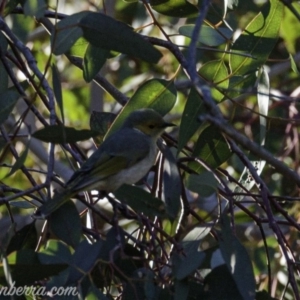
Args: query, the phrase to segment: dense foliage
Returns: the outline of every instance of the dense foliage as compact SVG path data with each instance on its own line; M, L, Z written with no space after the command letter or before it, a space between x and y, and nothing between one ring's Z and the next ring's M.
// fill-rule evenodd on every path
M299 237L300 223L298 188L300 184L299 167L300 161L298 124L299 72L300 3L290 1L138 0L81 1L9 0L0 3L0 217L0 297L27 299L37 298L74 299L300 299ZM130 111L146 107L153 108L163 115L165 119L178 125L164 134L156 164L145 178L134 186L122 186L116 193L105 196L97 191L83 193L57 210L45 221L32 220L31 215L45 201L50 201L54 188L59 189L108 134L120 126ZM73 287L77 293L67 296L62 294ZM16 296L16 287L28 289Z

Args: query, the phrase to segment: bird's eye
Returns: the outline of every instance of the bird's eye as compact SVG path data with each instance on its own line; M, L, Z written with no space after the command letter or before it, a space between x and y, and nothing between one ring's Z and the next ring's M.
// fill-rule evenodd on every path
M151 129L153 129L155 126L152 124L150 124L147 126Z

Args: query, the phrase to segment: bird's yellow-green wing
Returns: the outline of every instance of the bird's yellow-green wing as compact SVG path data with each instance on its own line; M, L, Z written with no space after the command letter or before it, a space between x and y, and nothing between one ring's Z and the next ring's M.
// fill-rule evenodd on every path
M33 217L36 218L45 218L76 194L81 191L87 191L94 188L96 184L117 173L124 169L133 165L147 156L150 150L149 140L143 135L135 131L125 129L127 130L121 130L110 137L104 142L73 175L67 183L65 189L61 192L56 194L39 208Z

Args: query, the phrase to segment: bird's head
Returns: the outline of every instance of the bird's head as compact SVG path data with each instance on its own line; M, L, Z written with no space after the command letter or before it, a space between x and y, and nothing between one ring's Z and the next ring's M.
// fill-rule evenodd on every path
M162 133L165 129L167 127L171 126L175 126L174 124L165 122L161 115L159 113L152 109L146 108L148 109L140 109L135 111L130 114L124 123L123 127L127 127L139 130L145 134L155 138L158 138Z

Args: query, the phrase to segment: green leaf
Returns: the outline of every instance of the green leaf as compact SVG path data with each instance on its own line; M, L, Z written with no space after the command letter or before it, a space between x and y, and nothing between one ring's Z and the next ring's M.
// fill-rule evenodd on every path
M188 280L175 280L174 285L175 290L175 294L173 299L176 300L184 300L189 299L188 296L189 291L189 287Z
M31 202L24 200L12 200L14 201L10 201L9 203L11 206L20 208L25 209L32 209L36 207L36 206L31 203Z
M290 9L289 7L285 6L284 7L284 16L281 21L280 34L284 41L284 44L289 53L296 54L297 52L298 47L297 45L299 37L300 27L300 23L297 17ZM300 10L299 3L295 3L294 5L290 4L295 11L295 12L299 14Z
M6 70L1 60L0 62L0 94L4 92L8 89L8 75ZM7 40L2 32L0 32L0 49L2 53L6 53L8 45L8 44Z
M73 128L60 125L51 125L53 126L48 126L41 129L37 131L32 134L33 137L43 141L48 142L60 144L67 143L76 143L74 142L85 140L95 136L99 135L99 133L92 130L82 129L84 130L77 130Z
M176 279L181 280L191 275L197 270L204 260L206 256L205 252L200 251L199 248L200 241L210 232L211 228L209 227L199 227L195 227L195 228L186 235L181 243L183 247L183 253L179 254L180 253L174 253L172 260L172 267L173 265L172 271Z
M123 250L125 246L125 237L124 232L122 228L117 226L112 226L108 231L106 235L106 238L99 254L99 259L104 261L106 262L110 262L112 250L121 247Z
M233 98L238 97L242 94L246 92L245 91L253 89L253 86L255 86L257 78L256 73L257 72L253 72L244 76L236 76L230 77L230 81L229 86L227 93L228 97L229 97Z
M66 243L74 248L78 245L81 238L82 230L81 225L81 221L77 210L75 204L71 201L67 201L49 216L49 223L50 229L54 235Z
M209 26L203 25L202 25L199 33L198 40L201 43L211 47L220 45L227 42L231 39L233 32L229 28L225 27L213 28ZM191 38L195 27L195 25L184 25L179 28L179 33L183 35Z
M212 173L208 171L205 171L200 174L190 174L186 177L185 182L185 184L186 188L192 191L197 193L202 197L208 197L217 191L218 186L218 182Z
M82 28L84 37L92 44L97 47L108 50L112 50L127 54L144 60L151 63L157 63L162 54L140 35L136 33L127 25L101 13L90 12L90 13L80 20L80 27Z
M173 221L177 218L181 208L181 189L182 185L181 178L177 165L177 162L170 148L163 144L161 144L159 148L162 152L164 156L163 175L163 200L166 206L166 211L171 220Z
M26 0L23 6L24 11L24 15L29 16L33 16L37 18L40 18L44 16L45 11L47 7L45 0Z
M268 73L264 67L262 67L259 72L258 76L257 95L257 99L260 116L259 115L260 125L260 144L262 147L265 143L267 128L267 121L266 117L268 116L268 112L270 97L270 83Z
M34 249L23 249L19 251L13 252L7 257L9 265L11 270L11 274L16 286L30 286L35 285L36 281L43 280L48 277L57 274L67 267L61 264L41 265L39 261L38 254ZM3 267L0 264L0 274Z
M34 222L31 222L23 227L15 233L13 237L12 237L6 250L7 255L8 254L14 251L17 251L23 249L35 249L38 238L37 233Z
M110 51L108 50L93 46L94 45L89 44L86 50L83 62L83 76L85 81L88 82L92 81L93 79L97 74L105 63L107 58L110 57Z
M6 178L10 177L12 175L23 166L27 157L29 149L30 141L29 139L28 141L23 152L21 154L17 159L13 166L12 167L10 171L5 177Z
M197 157L201 159L206 163L212 168L216 168L226 161L232 154L230 150L226 140L220 131L215 127L211 125L204 129L200 135L197 141L192 154L193 157ZM198 173L206 169L200 164L195 162L191 162L187 165Z
M51 38L51 43L54 55L60 55L66 53L71 47L83 34L82 29L78 25L82 18L89 14L89 11L84 11L72 15L68 17L57 23L57 24L52 33Z
M181 123L179 128L178 149L178 154L185 147L187 143L197 130L200 127L201 123L198 118L200 114L204 113L205 109L205 106L201 97L197 91L193 87L190 91L181 119Z
M95 285L91 284L89 288L88 292L84 299L89 300L109 300Z
M289 54L290 59L291 63L291 67L295 74L296 73L298 76L300 73L299 71L296 63L293 56L291 55L293 54Z
M86 52L87 48L89 44L89 43L85 38L81 37L80 38L76 40L76 41L71 47L67 53L75 57L81 57L83 58Z
M231 274L228 270L226 265L224 264L216 267L205 277L204 282L205 289L208 296L207 299L218 300L220 299L225 300L230 300L235 299L244 300L247 298L243 298L241 293L240 293L234 280ZM254 296L250 299L255 299Z
M276 0L270 0L265 4L260 12L252 20L248 25L240 36L233 45L232 52L251 55L253 57L246 57L235 54L230 54L230 65L232 70L232 74L237 75L243 75L257 70L268 58L277 40L282 18L284 4L280 1Z
M243 246L232 232L229 219L224 213L221 217L221 232L218 237L221 252L224 259L227 267L229 271L232 275L238 289L244 300L253 300L255 296L255 281L251 261L247 252L244 246Z
M83 240L77 247L73 256L72 266L70 266L71 269L69 275L70 273L67 283L68 283L72 284L77 282L83 278L89 272L90 272L94 265L96 264L103 242L100 240L93 244L90 244L87 240Z
M123 185L114 193L117 199L124 203L128 204L132 209L138 213L143 213L149 217L153 217L157 216L161 217L165 215L165 211L164 204L161 200L155 197L149 193L138 187L127 185Z
M176 17L181 17L181 18L190 16L195 15L198 13L198 8L187 1L185 0L150 0L150 4L153 9L158 12L164 15Z
M169 112L172 109L176 102L177 92L175 87L173 81L168 81L160 79L153 79L146 82L141 86L139 88L132 97L127 103L119 114L109 130L106 137L116 131L121 125L132 111L143 108L151 108L155 110L163 116Z
M8 118L17 102L19 98L20 97L18 92L12 89L10 89L0 94L0 125Z
M222 90L225 90L227 89L229 85L228 72L227 68L223 61L224 60L213 60L208 62L201 67L199 71L200 76L204 78L207 82L211 83L217 87L212 87L211 90L211 94L213 98L217 101L221 101L224 97ZM220 91L216 88L220 88L221 90Z
M101 112L93 111L90 118L90 127L92 131L100 133L99 134L99 135L93 138L95 143L99 145L103 142L103 139L105 135L108 131L115 119L117 115L113 113L105 112Z
M63 101L61 84L61 80L60 75L57 68L55 64L52 64L51 68L52 70L52 78L53 88L54 94L60 110L62 118L63 123L65 123L64 118L64 110Z
M39 260L42 264L63 264L67 266L68 265L72 263L72 255L70 249L70 247L66 245L66 244L59 240L55 240L52 239L48 240L45 248L42 248L38 254Z

